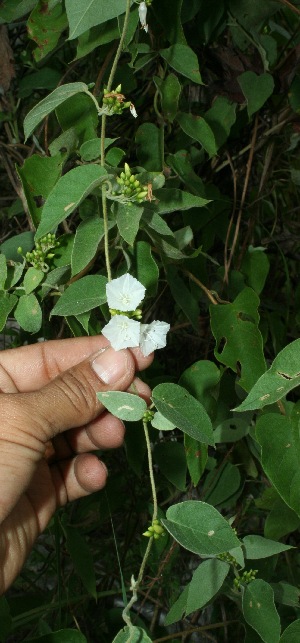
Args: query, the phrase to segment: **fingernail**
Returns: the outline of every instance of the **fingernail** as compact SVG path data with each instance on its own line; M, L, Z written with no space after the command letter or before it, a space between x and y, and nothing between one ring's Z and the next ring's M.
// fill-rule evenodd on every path
M125 351L116 351L109 346L94 359L91 365L98 377L106 384L112 385L117 383L125 374L127 369L127 355Z

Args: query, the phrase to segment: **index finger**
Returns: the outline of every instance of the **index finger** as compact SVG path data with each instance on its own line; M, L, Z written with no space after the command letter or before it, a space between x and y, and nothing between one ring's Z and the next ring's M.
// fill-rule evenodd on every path
M9 349L0 352L0 389L4 392L29 392L39 389L53 379L62 372L76 365L109 344L108 340L102 336L85 337L56 340L51 340L21 347ZM132 349L132 353L134 357L137 370L142 370L150 365L154 355L144 357L139 349Z

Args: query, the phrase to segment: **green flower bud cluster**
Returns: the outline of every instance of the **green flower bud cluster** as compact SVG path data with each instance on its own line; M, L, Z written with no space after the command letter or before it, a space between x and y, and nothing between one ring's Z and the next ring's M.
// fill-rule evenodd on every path
M121 85L119 85L115 90L111 91L104 89L103 104L106 110L109 115L114 115L112 114L120 115L124 109L129 108L132 102L124 102L125 96L121 92Z
M219 559L229 563L235 566L237 565L237 562L234 556L232 556L229 552L225 552L218 555L218 557Z
M233 582L235 588L240 589L241 584L248 584L252 581L256 579L256 576L258 572L258 570L254 570L250 569L249 571L244 571L242 575L235 578Z
M119 185L122 193L128 200L133 201L140 203L145 200L148 194L147 186L141 184L134 174L132 174L129 165L125 162L124 170L117 179Z
M141 309L137 309L133 311L126 311L126 314L124 311L120 311L116 309L109 309L111 316L120 315L125 315L130 318L136 319L137 320L141 320L142 318L142 311Z
M142 535L149 538L153 537L156 540L166 535L165 529L163 527L158 519L155 519L152 523L152 525L148 527L147 531L145 531Z
M34 268L42 270L43 272L47 272L49 270L49 266L46 260L51 259L55 256L55 253L48 251L59 246L61 244L56 239L54 234L49 233L36 242L34 249L30 252L26 252L25 257L26 261L34 267ZM18 248L19 254L22 254L22 248Z
M154 411L147 409L144 414L143 417L143 421L146 422L151 422L154 416Z

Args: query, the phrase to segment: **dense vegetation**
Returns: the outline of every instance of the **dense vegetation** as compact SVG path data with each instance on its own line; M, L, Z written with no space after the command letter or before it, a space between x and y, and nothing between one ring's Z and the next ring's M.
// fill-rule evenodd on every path
M164 320L171 325L166 348L157 353L153 366L143 375L154 392L150 412L133 400L134 422L128 416L125 449L103 455L110 471L107 489L58 512L11 590L0 601L0 641L155 643L185 641L296 643L300 640L298 529L300 525L299 385L300 381L299 193L300 179L300 0L149 0L140 4L126 0L4 0L0 2L1 173L0 318L4 347L69 336L96 335L111 318L106 299L106 281L129 272L146 287L143 321ZM137 582L132 599L131 575Z

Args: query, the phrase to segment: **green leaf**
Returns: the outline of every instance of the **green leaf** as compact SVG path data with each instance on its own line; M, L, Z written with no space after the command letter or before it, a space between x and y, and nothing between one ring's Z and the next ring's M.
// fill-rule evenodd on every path
M97 129L99 118L99 107L97 101L94 100L91 94L81 92L74 95L67 99L61 104L56 107L55 114L61 128L64 132L72 130L76 135L76 146L81 145L86 141L93 139L97 136Z
M180 150L173 154L168 155L166 161L171 167L185 185L189 191L197 195L202 196L205 194L205 187L203 182L200 178L195 172L191 163L189 155L186 150Z
M71 629L65 629L50 633L49 634L43 635L33 639L28 639L28 643L87 643L87 640L83 634L77 630Z
M259 559L264 558L275 555L288 550L292 548L292 547L257 535L248 535L243 538L243 545L245 549L245 557L248 559Z
M178 110L178 104L181 92L181 86L179 81L177 77L171 72L164 80L156 76L154 76L153 80L159 91L161 100L161 107L164 118L168 121L173 122Z
M87 275L75 282L70 284L61 296L52 310L51 315L67 316L80 314L102 305L102 304L106 302L106 288L107 278L100 275Z
M177 43L166 49L160 50L160 54L173 69L185 77L198 84L202 84L198 61L197 57L193 50L188 46L184 44Z
M199 321L200 311L198 303L179 275L178 271L175 266L167 265L166 268L166 273L169 286L173 297L176 303L182 310L186 316L186 317L191 323L196 333L199 333Z
M6 257L8 259L15 262L20 262L20 255L18 252L18 248L21 247L22 249L22 254L24 255L34 247L34 233L31 231L26 231L7 240L0 245L0 250Z
M25 142L40 122L50 113L65 101L76 94L82 92L86 93L90 96L88 87L85 83L79 82L62 85L57 88L37 104L31 110L26 116L24 120L24 124Z
M164 188L156 190L155 195L158 199L158 203L152 206L159 215L165 214L179 210L180 211L184 211L196 207L201 208L208 204L210 201L201 197L192 194L188 192L173 188Z
M299 588L289 584L285 582L279 582L277 583L272 583L272 588L274 592L274 596L275 602L284 605L290 606L297 609L299 608L300 596L300 592Z
M300 370L299 366L300 352L300 339L297 339L280 351L274 360L272 366L256 382L246 398L235 410L241 411L245 411L264 408L264 406L272 404L286 396L292 390L300 384Z
M300 528L300 519L297 515L282 499L278 497L266 519L264 527L264 534L266 538L277 540Z
M143 629L139 627L133 626L131 628L127 627L123 628L116 636L111 643L152 643L151 640Z
M186 608L186 604L188 595L189 585L187 585L182 592L176 601L170 609L166 617L164 622L165 626L170 625L182 619L184 613Z
M37 48L33 52L34 57L37 62L39 62L55 48L62 33L68 24L67 17L62 3L56 3L51 8L47 2L46 9L44 0L40 0L35 8L32 12L27 22L27 26L28 36L37 44Z
M154 413L154 416L152 420L151 419L151 424L152 426L160 431L171 431L175 429L176 427L173 423L168 420L158 411Z
M221 373L216 364L208 360L199 360L193 364L183 372L178 383L186 388L199 402L201 402L209 414L215 414L216 400L216 393L220 380Z
M193 574L192 579L188 587L188 594L186 608L185 612L186 616L199 609L211 601L221 588L230 570L230 565L223 561L216 559L212 559L204 561L200 564Z
M125 204L121 203L115 203L116 220L119 232L122 238L131 246L133 246L137 233L138 233L140 220L143 213L143 207L134 203L129 203Z
M161 0L155 7L155 14L159 22L163 26L165 37L171 44L178 43L187 44L181 22L181 16L183 0L172 0L172 7L170 12L170 4L169 0ZM150 21L150 29L151 27L151 19Z
M33 293L26 295L22 295L19 299L18 303L15 310L15 318L23 330L32 333L37 333L40 329L42 325L42 311L38 301L35 295Z
M17 296L3 292L1 292L0 295L0 330L1 332L6 323L9 313L11 312L15 305L18 300Z
M155 445L153 454L154 460L158 466L162 474L178 489L185 492L186 486L186 474L187 470L184 446L178 442L167 442L165 443L159 443Z
M232 127L236 121L236 111L237 105L236 103L232 103L225 97L220 96L215 99L211 108L205 113L205 121L211 128L214 134L217 148L218 149L227 141Z
M197 486L205 469L208 457L208 449L207 445L200 442L192 438L188 434L184 434L184 443L186 455L186 459L189 473L191 477L192 482L195 487Z
M95 574L94 563L90 547L88 545L85 539L82 535L79 530L72 526L65 526L64 529L66 536L66 546L72 560L74 567L82 582L84 587L92 597L97 598L96 579Z
M77 48L76 61L94 51L98 47L112 42L120 37L120 32L116 18L99 25L91 28L79 36L77 43Z
M160 384L153 389L152 399L157 409L165 417L173 423L181 430L189 435L193 438L207 444L213 445L213 434L211 421L203 406L182 387L172 383Z
M136 277L145 287L149 296L155 296L157 291L157 286L159 274L159 270L155 260L152 255L150 243L143 241L136 241L134 247L136 270Z
M63 158L59 153L53 157L41 156L36 154L26 159L22 167L17 168L18 175L22 183L31 218L34 226L36 229L41 219L42 205L61 176Z
M137 395L118 391L110 391L106 392L100 392L96 395L105 408L107 408L110 412L121 420L134 421L140 420L143 416L147 408L147 405L145 401Z
M0 596L0 623L1 621L0 639L1 643L5 643L11 630L12 622L12 617L11 617L9 605L5 597L6 596Z
M279 643L299 643L300 637L300 618L289 625L285 630L280 638L280 639Z
M258 311L259 299L255 292L249 288L244 288L232 304L210 306L211 324L212 331L217 343L215 354L216 358L222 363L229 367L235 372L237 372L237 364L241 365L241 377L238 384L247 391L251 388L256 381L265 370L265 362L263 354L263 344L260 332L258 328L259 318Z
M32 10L36 4L37 0L2 0L0 10L0 19L6 22L11 22L18 19Z
M97 212L96 214L86 219L79 224L77 228L71 257L72 275L73 276L81 272L95 256L100 242L104 235L104 223L102 218L101 220Z
M95 138L85 141L81 146L79 152L82 160L87 161L91 161L100 158L101 154L101 138ZM105 138L105 150L113 143L119 139L115 138Z
M4 254L0 254L0 290L4 290L7 277L7 262L6 257Z
M256 291L259 296L263 289L270 269L270 262L263 248L255 248L250 245L244 258L241 267L241 272L246 276L248 285Z
M269 413L260 417L257 422L256 429L256 438L261 446L262 451L261 456L263 468L266 473L279 494L290 508L294 510L299 517L300 515L300 441L298 430L294 429L290 418L273 413Z
M117 167L125 156L125 152L121 148L115 147L111 147L106 154L105 160L106 162L107 163L113 167Z
M176 118L183 131L192 139L198 141L210 157L215 156L217 152L217 147L215 137L213 131L204 118L198 115L193 115L189 113L179 113Z
M69 39L75 39L90 28L103 23L124 13L126 8L126 0L102 0L100 8L98 0L87 0L85 4L80 3L76 0L67 0L65 1L70 30Z
M241 477L238 468L229 462L226 462L220 466L217 472L213 470L208 473L203 489L203 499L216 507L233 506L233 500L240 489L241 485Z
M240 545L239 541L229 524L214 507L203 502L199 501L186 501L172 506L167 510L166 519L161 519L162 523L176 541L186 549L201 556L211 556L220 554Z
M74 168L61 177L51 192L43 208L41 221L35 236L37 240L53 230L74 211L87 195L91 193L96 187L100 185L107 175L105 169L95 164L91 164Z
M261 108L272 94L274 89L274 82L273 78L270 74L266 73L258 75L252 71L247 71L240 75L237 80L247 101L247 109L249 118Z
M158 172L162 171L162 154L160 130L152 123L144 123L136 130L135 140L137 148L137 157L141 166L149 171Z
M256 579L246 586L242 599L242 607L245 620L259 635L264 643L279 643L280 633L280 619L274 603L274 594L270 585L261 579Z
M230 442L237 442L247 435L250 431L250 427L249 422L235 417L224 420L221 424L219 424L214 431L215 444Z
M42 271L33 267L31 267L26 271L23 282L24 288L26 294L30 294L33 290L35 290L44 278L46 274Z

